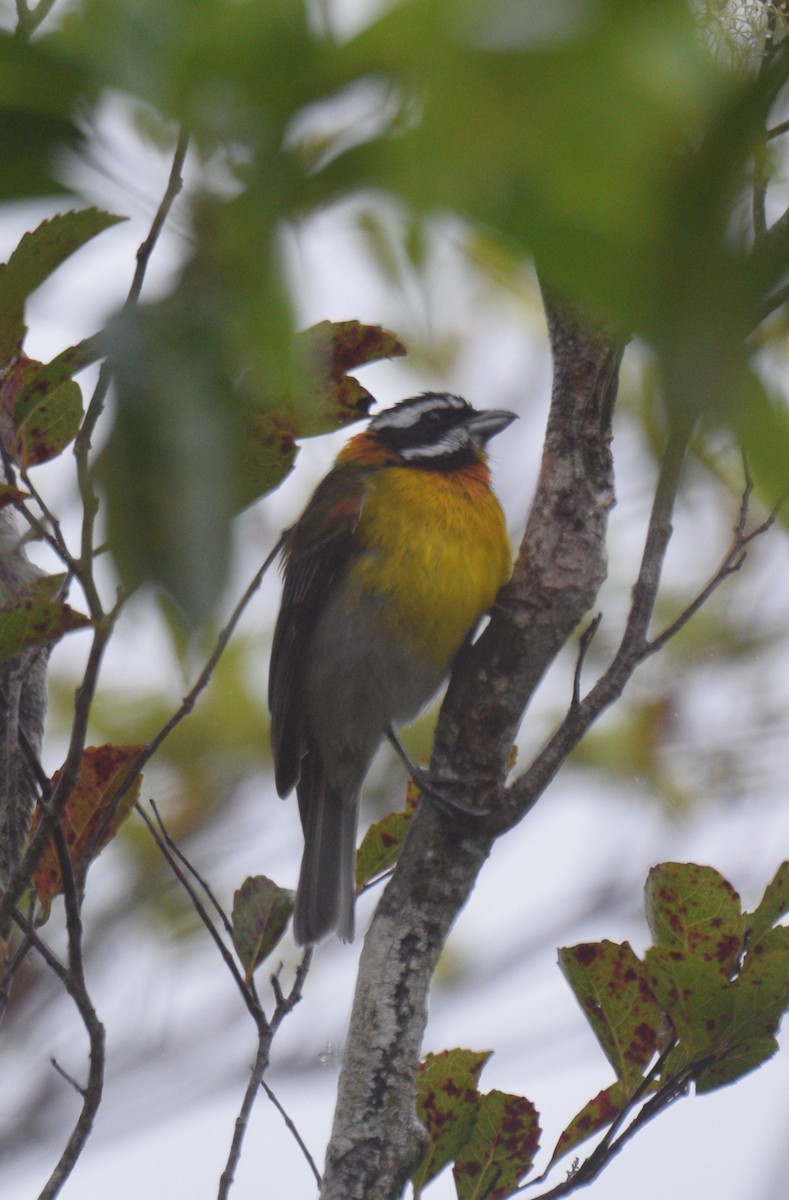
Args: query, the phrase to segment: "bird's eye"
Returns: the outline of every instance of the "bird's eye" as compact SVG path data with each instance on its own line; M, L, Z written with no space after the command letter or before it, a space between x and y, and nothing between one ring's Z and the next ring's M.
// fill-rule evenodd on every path
M424 419L428 427L434 429L440 426L442 423L443 418L441 413L438 410L434 409L426 413Z

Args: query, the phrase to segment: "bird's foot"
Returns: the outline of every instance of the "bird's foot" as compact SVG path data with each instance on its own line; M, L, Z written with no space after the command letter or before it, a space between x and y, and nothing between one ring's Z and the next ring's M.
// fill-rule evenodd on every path
M387 738L404 765L413 783L419 790L421 795L447 816L457 819L479 818L487 816L491 810L473 803L463 797L461 786L457 780L443 780L413 762L399 740L391 725L386 731Z

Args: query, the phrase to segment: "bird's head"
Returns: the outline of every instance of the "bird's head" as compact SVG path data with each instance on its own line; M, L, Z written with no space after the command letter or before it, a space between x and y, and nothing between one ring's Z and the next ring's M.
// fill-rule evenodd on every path
M429 392L403 401L372 418L367 432L383 449L396 456L404 465L439 470L449 470L484 460L486 443L494 436L509 426L517 415L507 410L478 410L462 397L448 393Z

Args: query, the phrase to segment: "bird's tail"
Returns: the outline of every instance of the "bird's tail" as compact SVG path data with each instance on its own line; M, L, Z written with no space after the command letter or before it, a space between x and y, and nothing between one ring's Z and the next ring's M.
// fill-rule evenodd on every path
M357 819L359 799L358 792L352 796L342 795L328 783L318 755L313 749L303 759L297 791L305 841L295 905L293 925L295 938L300 945L313 945L336 930L340 938L347 943L354 939L355 860Z

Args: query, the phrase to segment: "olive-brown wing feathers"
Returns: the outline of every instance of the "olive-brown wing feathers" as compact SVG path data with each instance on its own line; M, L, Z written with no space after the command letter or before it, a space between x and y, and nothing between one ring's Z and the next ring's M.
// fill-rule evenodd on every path
M309 662L312 629L325 605L326 597L353 555L353 534L360 518L365 491L365 471L351 464L335 468L319 485L298 522L290 530L284 553L284 581L282 601L273 639L269 679L269 706L271 714L271 737L277 792L285 797L298 782L305 743L304 685Z

